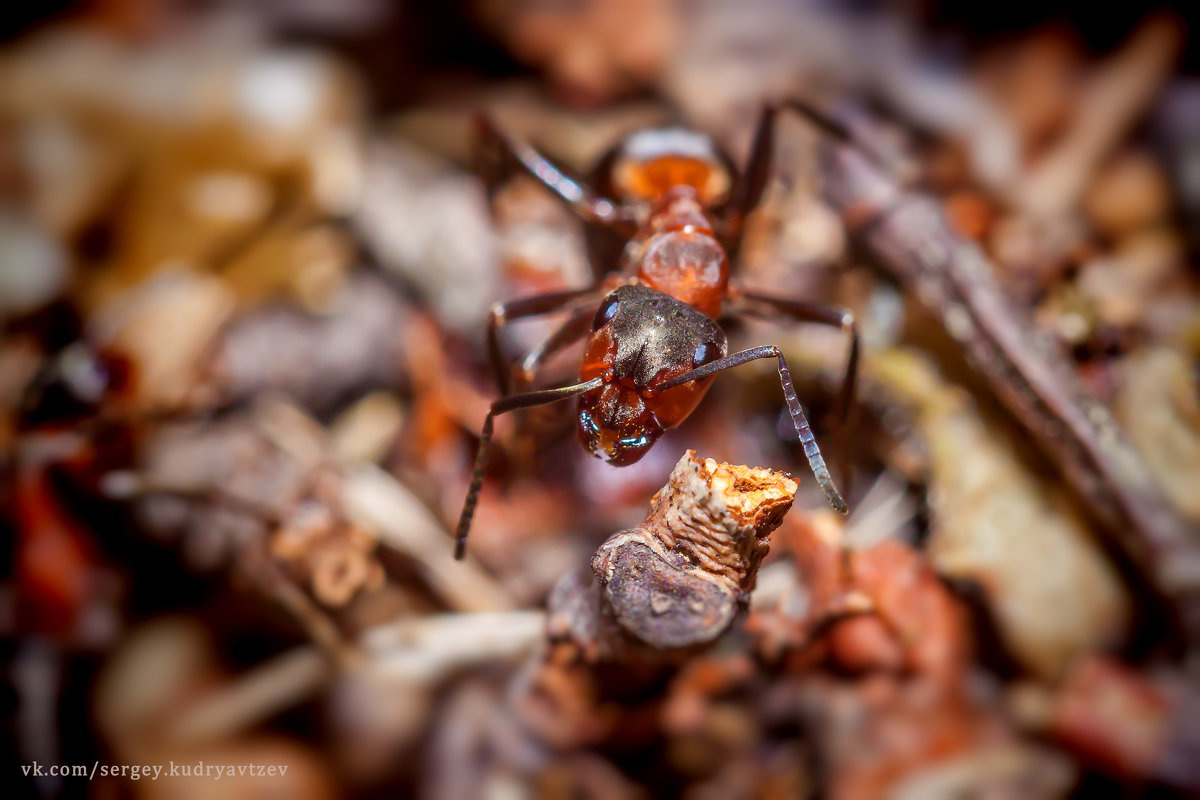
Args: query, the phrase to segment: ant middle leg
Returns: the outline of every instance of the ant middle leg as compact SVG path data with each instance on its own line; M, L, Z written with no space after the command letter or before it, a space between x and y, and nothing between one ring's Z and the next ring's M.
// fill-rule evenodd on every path
M531 385L543 366L555 355L581 339L589 333L595 312L591 307L584 307L575 311L548 337L528 352L517 371L518 385L523 389Z
M497 371L497 375L503 374L514 382L504 393L529 391L542 368L553 356L589 334L595 311L594 304L590 303L572 311L553 333L528 352L514 370ZM517 414L516 431L513 453L519 464L529 464L534 454L536 442L543 437L529 435L532 427L530 413Z
M766 345L734 353L680 375L664 383L655 390L661 392L759 359L772 358L777 359L777 370L790 416L809 465L818 483L832 507L841 514L848 514L848 507L832 478L812 432L810 424L800 403L782 352L775 345Z
M858 367L860 356L860 337L857 323L852 312L848 309L750 291L744 291L739 294L742 299L766 306L798 322L819 324L838 328L849 336L849 349L846 359L846 364L837 395L835 411L839 477L846 492L850 494L852 483L852 472L849 467L848 444L851 418L856 408L856 396ZM766 316L751 306L744 303L736 311L757 316Z

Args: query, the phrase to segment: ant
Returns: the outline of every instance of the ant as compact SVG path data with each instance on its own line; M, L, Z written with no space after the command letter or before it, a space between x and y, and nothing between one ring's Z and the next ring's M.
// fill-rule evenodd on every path
M850 348L835 410L840 430L844 431L854 402L859 346L858 326L849 310L744 289L731 282L730 262L739 252L745 219L759 204L766 188L772 157L775 119L782 107L793 110L839 139L853 138L837 123L799 101L763 105L746 168L740 172L709 135L679 127L639 130L630 134L599 160L588 183L573 180L533 147L508 135L484 114L476 119L480 156L520 168L558 196L584 221L597 283L584 289L553 292L499 303L490 312L487 335L489 358L503 397L492 403L483 425L472 477L457 529L455 559L462 559L487 463L496 415L579 397L578 430L583 446L593 455L619 467L639 461L664 431L682 423L704 397L716 373L760 359L775 359L788 411L814 476L834 509L845 515L849 508L833 481L799 400L783 355L777 346L765 345L729 354L727 339L717 320L723 315L786 316L796 321L838 327L850 336ZM580 339L588 338L576 384L510 395L512 374L500 347L499 330L513 320L561 311L569 312L565 323L523 359L517 374L527 386L548 357ZM598 255L613 240L626 242L618 257ZM842 482L849 477L842 459Z

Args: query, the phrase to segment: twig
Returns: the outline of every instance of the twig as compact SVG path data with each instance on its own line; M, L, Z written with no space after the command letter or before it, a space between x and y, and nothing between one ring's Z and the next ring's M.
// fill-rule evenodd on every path
M174 720L166 732L166 738L178 743L190 743L218 740L244 730L308 697L325 683L333 672L327 654L316 646L305 646L284 653L242 674L227 687L199 701Z
M238 676L231 684L195 702L171 723L164 735L174 743L192 744L223 739L244 731L316 693L340 673L354 679L356 671L367 670L384 679L411 685L430 685L457 668L515 657L533 648L543 637L546 615L538 610L501 613L438 615L379 626L365 631L350 656L335 663L323 649L310 645L299 647L269 660Z
M457 561L453 557L453 545L445 530L428 509L400 484L380 469L370 464L348 468L342 487L342 503L347 514L377 531L381 542L409 556L422 571L430 584L452 609L465 612L503 611L514 607L511 597L470 560Z
M702 459L689 450L678 462L665 486L655 495L645 521L637 528L617 533L600 546L592 559L591 572L569 573L556 586L549 599L545 647L533 655L511 683L508 694L515 715L540 744L560 751L602 744L616 734L620 703L660 685L692 655L711 646L743 616L767 546L766 537L778 527L793 501L798 483L785 474Z
M451 540L438 520L409 490L381 469L371 464L349 464L336 462L334 445L324 428L298 408L285 402L260 403L257 416L260 425L275 443L314 468L322 464L334 466L343 476L340 502L346 515L374 530L382 543L410 557L418 566L434 589L452 609L463 612L503 611L513 608L513 601L507 592L469 560L453 560Z
M1105 407L1089 395L1071 364L1005 297L993 276L995 270L979 247L955 235L933 199L905 190L848 146L836 145L825 152L822 165L827 194L849 225L856 249L906 288L941 322L994 393L1039 446L1115 543L1145 574L1150 585L1174 603L1180 621L1192 641L1200 644L1200 533L1176 512Z
M255 542L240 549L238 567L251 577L255 588L284 608L303 627L309 638L328 654L340 663L346 663L352 656L352 651L334 619L323 609L299 586L287 576L278 561L267 552L263 543Z
M1128 131L1154 97L1167 77L1180 50L1182 35L1178 20L1159 15L1143 24L1132 36L1127 44L1096 75L1086 89L1074 120L1053 151L1046 155L1023 180L1013 187L1014 201L1029 215L1036 218L1059 217L1073 206L1100 162Z
M597 550L591 565L597 585L572 575L560 582L551 599L550 635L574 640L592 660L617 660L633 655L667 659L712 643L730 628L747 607L749 594L768 548L766 537L780 524L794 498L798 483L789 476L766 469L735 466L697 457L691 450L679 460L666 486L653 498L646 520L637 528L615 534Z

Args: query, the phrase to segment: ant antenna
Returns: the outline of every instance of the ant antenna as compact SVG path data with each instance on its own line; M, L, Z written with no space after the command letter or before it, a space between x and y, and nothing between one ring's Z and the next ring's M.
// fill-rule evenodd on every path
M797 396L785 359L780 349L772 344L749 349L735 353L685 373L667 381L657 388L659 392L736 367L758 359L777 358L777 369L790 415L810 468L832 507L841 514L847 514L849 509L837 488L816 442L809 423Z
M542 390L501 398L493 402L483 425L472 477L456 531L455 559L460 560L465 556L466 543L486 469L493 432L494 418L498 415L519 409L548 404L583 394L601 387L605 381L598 377L588 381L553 389Z

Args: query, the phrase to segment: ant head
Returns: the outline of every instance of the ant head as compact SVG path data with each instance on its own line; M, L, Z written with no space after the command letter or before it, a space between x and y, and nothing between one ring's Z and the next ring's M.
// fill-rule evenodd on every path
M607 295L596 312L591 335L580 372L581 381L603 376L606 385L580 397L579 433L587 451L618 466L639 460L662 434L684 420L701 400L712 378L691 382L660 392L655 388L682 374L726 355L727 339L717 323L690 306L660 292L641 285L624 285Z
M670 188L682 185L691 187L705 207L715 206L727 199L735 172L731 161L708 135L683 128L672 127L637 131L628 136L602 159L596 170L595 183L609 196L631 203L654 202L662 199Z

